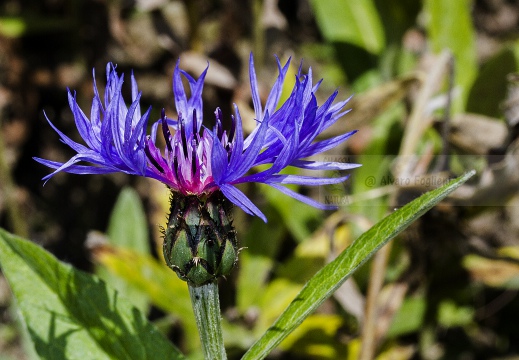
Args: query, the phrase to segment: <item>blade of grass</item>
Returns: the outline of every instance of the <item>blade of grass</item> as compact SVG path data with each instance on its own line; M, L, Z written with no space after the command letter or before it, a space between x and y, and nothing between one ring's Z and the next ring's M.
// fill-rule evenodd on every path
M263 359L307 317L335 291L361 265L382 246L397 235L418 218L475 174L475 170L464 175L451 181L442 187L427 193L396 211L379 222L361 236L334 260L317 273L305 286L279 318L249 350L242 359Z

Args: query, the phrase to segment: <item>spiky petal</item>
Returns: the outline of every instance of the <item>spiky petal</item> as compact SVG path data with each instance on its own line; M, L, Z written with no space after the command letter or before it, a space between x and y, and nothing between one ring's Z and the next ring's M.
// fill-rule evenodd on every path
M347 163L311 161L304 159L331 149L349 138L355 131L349 132L329 139L317 141L317 136L348 112L343 110L348 100L334 103L337 93L333 93L322 105L318 105L315 94L320 83L313 84L311 68L307 74L302 74L300 66L291 94L283 104L279 104L283 86L290 64L290 60L283 66L276 57L279 74L270 92L264 108L261 103L252 54L250 55L249 73L256 126L250 135L244 136L240 112L235 104L229 132L223 129L223 115L219 107L215 111L215 126L211 129L203 127L203 114L202 91L208 68L196 79L180 69L177 61L173 77L173 92L178 116L176 120L168 118L163 110L160 118L152 127L151 136L145 133L150 110L141 116L139 101L141 96L132 73L132 97L129 107L125 104L121 92L123 76L119 77L111 63L107 67L107 82L103 103L95 86L90 119L78 107L74 94L69 91L69 102L79 131L87 146L76 143L61 132L48 120L64 142L78 153L64 164L35 157L41 163L56 170L43 179L47 180L60 171L80 174L120 172L157 179L182 196L198 196L202 198L220 191L226 198L249 214L256 215L266 222L266 217L250 199L235 186L241 183L254 182L266 184L277 189L287 195L320 209L330 209L334 206L321 204L284 186L288 184L316 186L343 182L349 176L331 177L316 177L280 174L283 169L290 166L311 170L349 170L360 165ZM157 145L157 135L163 136L166 146L161 150ZM259 173L250 174L250 170L259 165L266 165ZM182 82L183 76L189 84L189 97ZM77 165L81 162L88 162L95 166Z

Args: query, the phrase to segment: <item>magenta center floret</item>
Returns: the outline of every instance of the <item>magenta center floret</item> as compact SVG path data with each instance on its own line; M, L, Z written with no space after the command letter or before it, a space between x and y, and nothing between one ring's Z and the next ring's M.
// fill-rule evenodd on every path
M160 127L166 145L163 155L155 144L155 140L148 135L145 144L146 156L150 163L149 169L155 178L166 184L174 190L186 195L194 195L211 192L218 189L217 185L214 183L211 168L211 153L213 145L213 136L208 131L202 130L201 135L196 120L196 110L192 111L191 121L184 120L182 114L179 115L172 135L164 111L161 113ZM230 150L229 141L225 132L219 130L218 139ZM221 130L221 112L217 110L217 127ZM192 131L188 133L186 129L191 126Z

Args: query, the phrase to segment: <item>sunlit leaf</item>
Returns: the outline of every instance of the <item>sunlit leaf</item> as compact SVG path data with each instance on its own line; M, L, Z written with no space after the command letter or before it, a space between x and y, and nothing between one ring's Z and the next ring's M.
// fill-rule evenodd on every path
M476 173L472 171L450 182L444 186L423 195L383 219L362 235L354 242L333 261L327 265L310 280L283 313L267 331L249 350L242 359L262 359L296 328L325 300L361 265L381 247L410 225L414 221L466 181Z
M115 246L129 248L141 253L148 254L150 250L148 234L148 227L145 212L138 194L132 188L128 187L122 190L113 209L110 219L107 233L110 239L110 243Z
M145 213L140 199L137 193L131 188L127 187L121 191L111 215L107 232L109 244L115 246L134 250L139 253L146 254L150 254L150 249L148 233L148 226ZM148 307L148 298L140 289L128 285L128 283L117 276L114 276L103 268L98 266L96 273L111 286L116 289L127 298L138 308L145 313ZM138 270L131 266L128 271L133 272Z
M519 260L519 246L506 246L498 249L498 253L500 256L507 257Z
M146 294L154 305L173 316L181 321L188 339L187 348L193 349L199 346L199 339L197 331L188 290L186 283L178 278L174 272L149 255L141 254L129 249L106 246L95 248L94 255L96 261L102 264L114 275L122 279L128 284L139 289Z
M240 255L239 266L239 271L237 291L237 303L239 310L243 312L255 304L262 293L263 293L269 273L273 266L274 262L272 258L250 253L245 251Z
M424 6L426 20L428 32L428 38L431 43L433 50L438 53L445 49L450 50L454 56L455 62L455 84L461 88L460 106L465 103L471 85L477 72L475 32L471 20L471 12L472 0L426 0Z
M275 263L275 259L286 234L286 230L283 222L277 215L273 209L267 206L266 215L269 220L269 231L265 231L265 224L258 218L253 219L245 234L242 244L245 248L239 253L238 274L236 294L237 307L243 314L251 306L255 306L263 295L270 274Z
M384 351L376 357L376 360L406 360L411 359L416 352L416 347L413 345L401 346L403 345L393 345Z
M438 310L438 321L442 326L447 327L451 327L469 325L472 321L474 317L475 312L472 307L464 306L459 306L451 300L447 300L440 303Z
M311 234L310 224L315 223L321 219L322 211L308 205L304 204L293 198L287 196L268 186L262 186L261 190L272 206L278 211L278 215L282 218L283 222L294 238L299 242L301 242L308 238ZM297 216L295 216L294 209L297 208Z
M307 281L324 265L330 254L332 245L338 253L352 242L350 229L348 225L341 224L337 226L332 236L329 229L323 228L317 231L307 240L299 244L294 251L293 256L278 266L276 270L276 276L287 278L295 282L304 284ZM333 237L333 244L330 242Z
M292 301L297 294L301 290L302 286L285 279L277 279L269 283L258 302L258 308L261 313L256 326L256 330L260 334L265 331L268 327L283 311Z
M51 32L59 30L60 31L66 31L75 25L68 17L60 16L62 17L36 16L25 16L23 17L0 17L0 33L2 36L14 38L20 37L29 34L39 34Z
M0 32L3 36L10 37L14 38L19 37L24 34L27 28L26 20L20 18L14 17L7 17L5 18L0 18Z
M423 322L427 305L425 299L422 297L413 297L405 300L393 319L393 320L387 334L388 337L396 337L417 331L423 324Z
M50 254L33 243L10 234L0 229L0 263L14 295L37 352L41 358L57 360L62 359L182 359L182 354L158 332L156 328L146 320L145 316L97 277L75 269L69 265L60 262Z
M330 314L316 314L310 316L293 332L280 344L280 348L293 354L316 359L328 359L332 360L344 358L347 352L347 347L336 340L337 333L343 324L342 316Z
M335 0L313 0L311 3L315 12L316 19L324 37L329 41L338 42L348 42L363 48L372 53L377 54L381 52L385 43L383 28L375 6L373 0L359 0L355 1Z

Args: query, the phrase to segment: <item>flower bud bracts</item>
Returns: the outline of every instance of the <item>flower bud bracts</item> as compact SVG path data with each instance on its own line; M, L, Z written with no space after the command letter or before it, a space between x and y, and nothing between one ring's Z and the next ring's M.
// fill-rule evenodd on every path
M232 221L232 204L219 190L210 194L196 195L184 195L174 191L171 200L170 213L164 239L163 250L165 259L168 266L175 271L180 278L196 286L205 284L221 276L228 275L236 263L238 254L236 234Z

